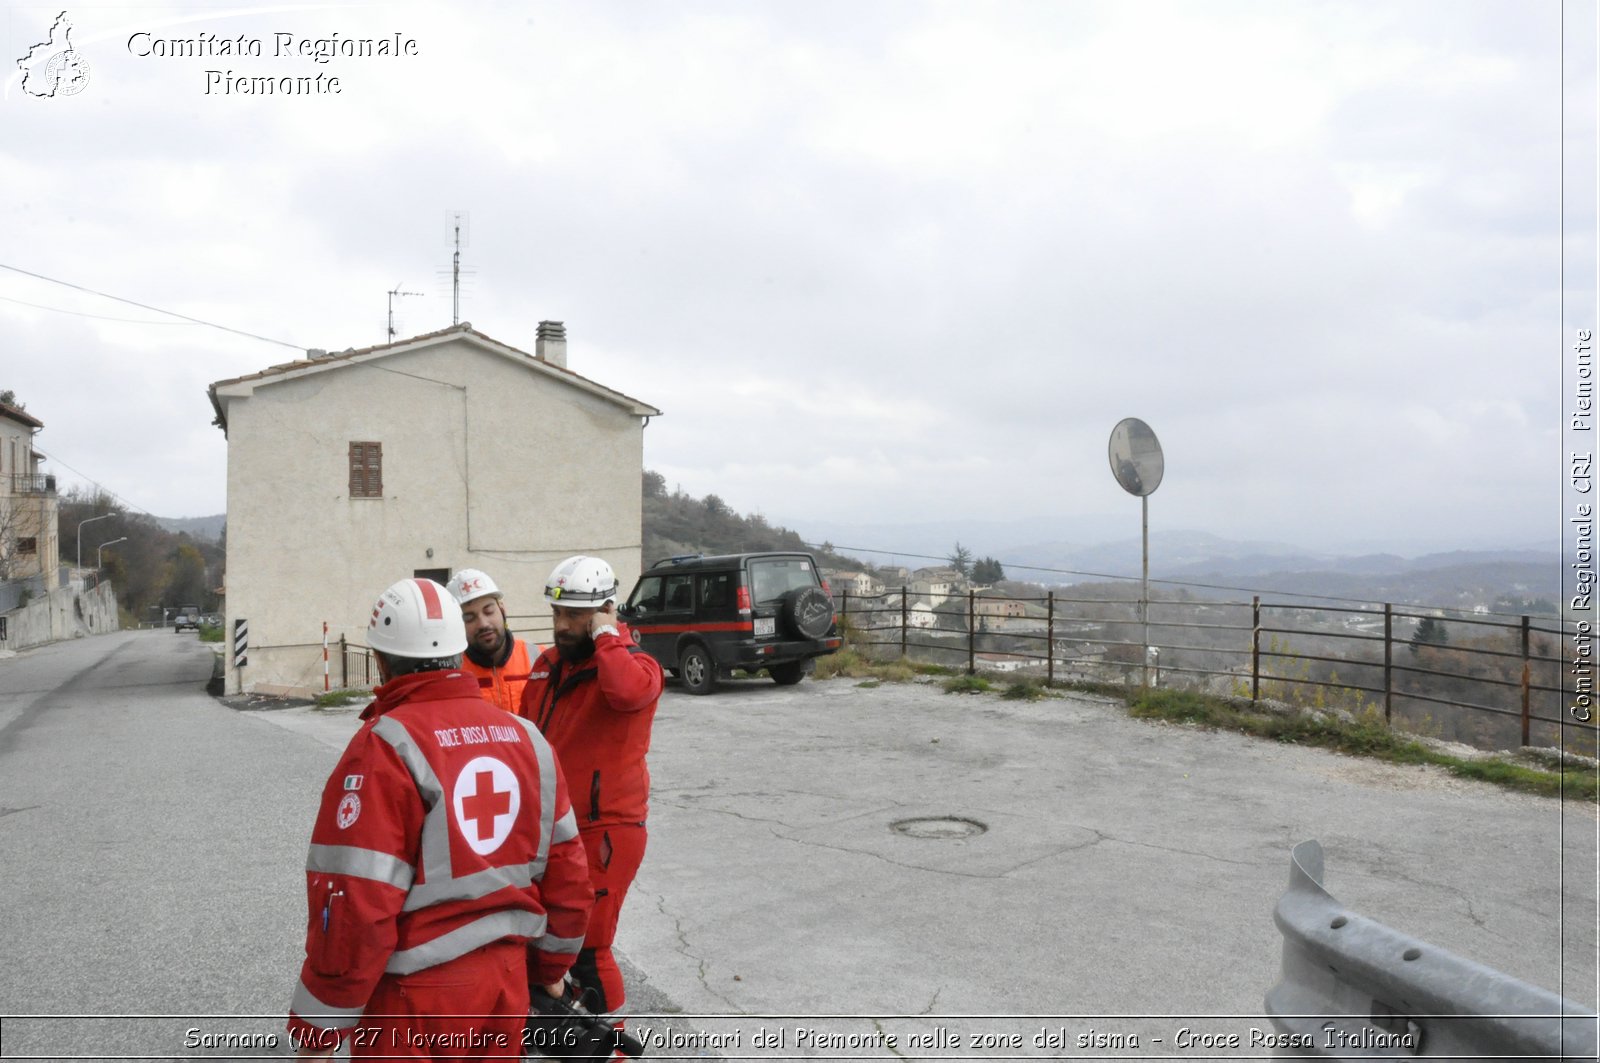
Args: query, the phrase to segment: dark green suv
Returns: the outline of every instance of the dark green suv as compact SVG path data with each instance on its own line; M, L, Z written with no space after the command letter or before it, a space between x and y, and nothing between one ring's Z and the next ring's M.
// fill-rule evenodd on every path
M699 554L662 559L643 574L619 612L637 634L640 645L693 694L708 694L731 669L768 670L776 684L791 685L803 679L813 658L836 652L842 644L835 623L833 600L812 555L801 552L765 552L706 557Z

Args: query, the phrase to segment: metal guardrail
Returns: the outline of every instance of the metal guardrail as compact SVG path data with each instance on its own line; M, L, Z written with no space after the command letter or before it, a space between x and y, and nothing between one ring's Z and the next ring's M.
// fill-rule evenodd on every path
M1324 860L1321 844L1310 839L1292 849L1289 885L1273 915L1284 941L1279 982L1265 995L1268 1017L1279 1032L1293 1038L1296 1045L1277 1054L1294 1056L1492 1058L1596 1060L1600 1017L1554 993L1523 982L1345 909L1323 888Z

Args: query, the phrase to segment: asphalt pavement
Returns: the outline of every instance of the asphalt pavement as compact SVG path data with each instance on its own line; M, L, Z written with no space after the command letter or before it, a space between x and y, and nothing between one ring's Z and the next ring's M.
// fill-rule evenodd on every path
M1328 890L1350 909L1592 1008L1596 1005L1595 810L1453 779L1435 769L1386 766L1324 752L1128 718L1116 703L1084 695L1027 702L942 693L935 685L810 681L788 689L752 679L697 698L669 688L655 723L650 848L618 929L637 1030L658 1058L900 1058L1189 1056L1176 1039L1265 1027L1262 998L1277 976L1280 940L1271 911L1288 880L1290 848L1311 837L1325 846ZM264 1057L287 1054L286 1040L253 1049L223 1042L279 1032L304 940L304 850L319 788L357 721L354 709L237 708L204 695L211 650L185 635L131 631L34 650L0 662L0 918L7 931L0 995L5 1058L124 1053ZM13 1018L109 1014L115 1019Z

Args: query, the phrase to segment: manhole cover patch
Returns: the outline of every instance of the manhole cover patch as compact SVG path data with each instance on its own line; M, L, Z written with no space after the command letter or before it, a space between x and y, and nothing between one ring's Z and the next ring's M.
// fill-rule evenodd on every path
M899 820L890 824L890 829L897 833L919 838L939 840L957 839L981 835L987 831L987 826L979 821L963 817L940 816L914 818Z

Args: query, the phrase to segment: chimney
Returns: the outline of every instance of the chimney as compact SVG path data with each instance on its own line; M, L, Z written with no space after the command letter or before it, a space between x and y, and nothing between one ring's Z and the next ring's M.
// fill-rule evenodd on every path
M538 325L536 337L535 354L537 358L565 369L567 365L566 348L566 336L563 322L556 321L541 321Z

